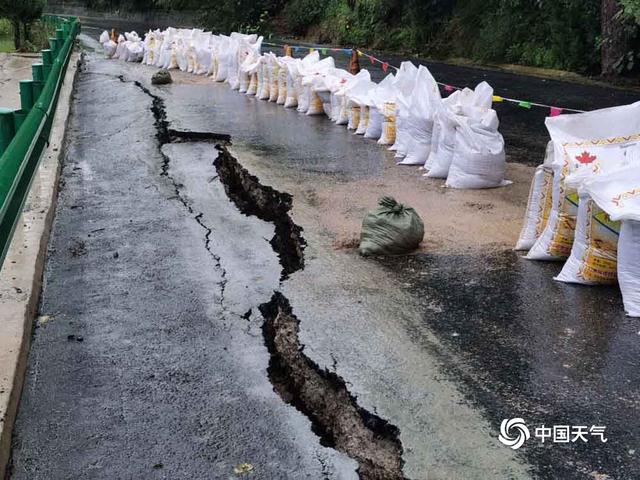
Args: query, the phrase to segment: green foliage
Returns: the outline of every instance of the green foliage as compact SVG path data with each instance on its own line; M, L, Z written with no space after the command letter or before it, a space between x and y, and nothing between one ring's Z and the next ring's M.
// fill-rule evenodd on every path
M469 48L471 57L483 61L502 61L585 72L597 68L599 59L597 41L599 30L599 0L561 0L532 2L528 0L495 0L491 2L482 2L485 6L485 12L481 11L480 2L476 0L459 1L458 11L463 10L461 17L463 38L474 38L473 45L465 45L464 41L454 43Z
M298 35L303 35L307 33L309 27L321 20L325 12L327 2L323 0L292 0L284 6L284 15L286 19L287 25L293 34Z
M640 23L640 0L620 0L619 2L623 7L624 14L628 17L634 19L636 23Z
M45 0L20 0L17 2L14 0L0 0L0 16L10 21L14 42L15 49L31 51L34 47L31 31L32 25L42 14L45 4Z
M376 48L430 55L436 57L464 57L483 62L514 63L592 73L599 72L601 36L600 13L602 0L223 0L85 0L88 4L135 9L191 10L198 13L203 26L218 32L227 33L234 30L265 33L275 29L282 35L308 36L313 40L340 45ZM619 71L629 71L636 68L640 46L640 0L619 0L625 19L625 34L630 50L619 60ZM0 0L0 10L3 3L14 3L16 0ZM23 0L27 2L38 2L44 0Z

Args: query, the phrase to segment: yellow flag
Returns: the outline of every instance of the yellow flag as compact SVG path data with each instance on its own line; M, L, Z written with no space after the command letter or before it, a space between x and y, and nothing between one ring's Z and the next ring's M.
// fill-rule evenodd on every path
M309 51L311 53L312 53L316 50L314 48L310 48Z
M495 103L499 103L504 101L503 97L494 95L493 98L493 102Z

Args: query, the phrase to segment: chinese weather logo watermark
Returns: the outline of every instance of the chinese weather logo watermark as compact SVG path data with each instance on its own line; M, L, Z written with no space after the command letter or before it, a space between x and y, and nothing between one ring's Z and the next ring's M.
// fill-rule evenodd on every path
M608 440L605 435L606 427L593 425L591 426L575 426L563 425L545 426L544 424L534 429L533 437L542 443L569 443L582 442L587 443L591 440L598 439L604 444ZM500 442L514 450L521 448L527 440L531 439L531 431L522 418L514 418L512 419L506 419L502 421L498 438Z
M503 420L500 428L499 441L515 450L519 449L524 443L524 442L530 438L530 432L523 419L521 418L515 418L511 419L507 419Z

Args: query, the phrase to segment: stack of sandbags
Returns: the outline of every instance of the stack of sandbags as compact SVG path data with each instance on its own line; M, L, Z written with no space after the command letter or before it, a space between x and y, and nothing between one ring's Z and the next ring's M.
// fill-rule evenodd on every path
M473 91L466 89L443 100L435 80L426 67L417 67L410 62L403 62L396 75L388 75L379 85L372 81L369 72L363 69L356 75L335 67L333 56L321 59L318 51L312 51L301 60L272 53L261 54L262 37L234 32L229 35L217 35L198 29L170 29L149 31L143 42L134 31L118 38L117 44L110 39L105 31L101 37L107 56L135 62L202 75L211 75L215 81L228 83L232 89L297 110L308 115L322 115L366 138L376 139L379 144L391 146L400 164L424 166L432 177L447 178L447 185L454 188L485 188L504 184L504 142L497 131L498 121L494 111L490 109L492 90L485 82Z
M579 200L577 188L567 184L567 177L572 174L575 180L589 172L596 174L616 168L620 163L629 137L640 132L640 102L631 105L611 108L584 113L547 118L546 125L554 145L553 157L548 163L553 172L553 184L552 205L546 226L528 253L527 258L537 260L565 260L569 257L573 243L577 217Z
M107 31L103 31L99 38L99 42L103 47L106 58L111 58L116 54L117 45L110 37L109 33Z

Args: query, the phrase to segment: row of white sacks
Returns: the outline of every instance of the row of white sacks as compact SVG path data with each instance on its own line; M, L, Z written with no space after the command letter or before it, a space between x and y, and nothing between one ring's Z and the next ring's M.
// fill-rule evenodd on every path
M634 317L640 317L640 101L630 105L577 114L547 118L546 123L551 138L543 164L536 169L530 193L525 220L516 249L529 251L526 257L533 260L567 261L556 280L587 285L610 284L619 283L626 313Z
M292 108L308 115L325 115L338 124L342 125L395 151L399 164L424 167L426 177L445 178L447 187L468 189L491 188L506 185L504 140L498 129L498 116L492 108L493 89L484 81L473 90L466 89L455 92L443 100L436 82L426 67L417 67L410 62L403 62L396 73L387 75L380 83L373 82L367 70L362 70L356 75L335 67L333 57L321 58L316 50L301 59L261 52L262 37L233 33L229 36L217 35L197 29L170 29L149 31L143 41L134 31L120 36L116 44L105 31L100 38L107 57L211 76L215 81L228 83L232 89Z

